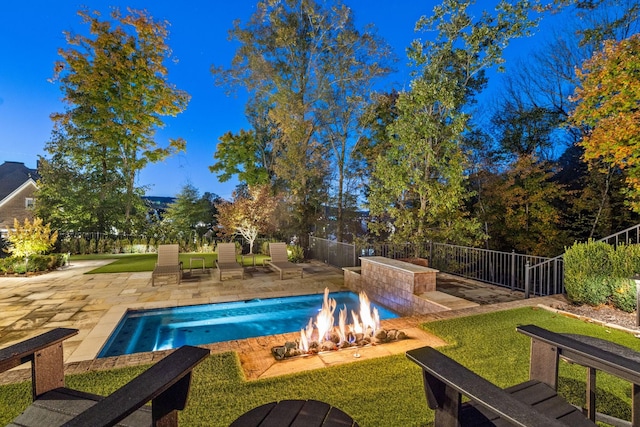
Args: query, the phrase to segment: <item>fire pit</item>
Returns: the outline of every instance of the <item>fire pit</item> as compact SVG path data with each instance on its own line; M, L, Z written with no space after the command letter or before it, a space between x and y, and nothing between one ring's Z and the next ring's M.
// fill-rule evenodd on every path
M377 308L371 308L371 304L364 291L359 294L360 309L358 313L351 311L351 323L347 324L348 315L346 306L338 311L338 324L336 328L334 315L337 303L334 299L329 298L329 291L326 287L322 307L315 319L310 318L307 326L300 331L300 339L293 342L287 342L281 346L273 347L271 351L276 360L281 360L292 357L317 354L321 352L332 351L348 348L355 348L386 343L408 338L404 332L395 329L385 330L380 327L380 320Z

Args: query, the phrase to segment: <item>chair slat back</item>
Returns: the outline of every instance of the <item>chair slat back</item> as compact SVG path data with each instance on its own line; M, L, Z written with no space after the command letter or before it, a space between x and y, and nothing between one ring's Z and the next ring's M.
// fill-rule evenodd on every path
M157 262L157 266L174 265L179 265L179 248L178 244L169 244L167 245L159 245L157 255L158 253Z
M236 248L234 243L220 243L217 245L218 259L218 263L225 264L233 263L237 263L236 252Z
M279 242L281 243L269 243L269 247L271 259L271 261L275 263L284 262L288 262L288 257L286 243Z

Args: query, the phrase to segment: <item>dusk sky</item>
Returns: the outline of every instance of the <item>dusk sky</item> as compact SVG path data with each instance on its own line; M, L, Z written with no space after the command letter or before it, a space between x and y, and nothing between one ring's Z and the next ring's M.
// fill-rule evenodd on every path
M51 135L52 123L48 115L63 110L59 86L48 81L53 76L53 63L60 59L56 50L67 46L62 31L68 30L85 34L87 27L76 13L83 5L107 16L111 6L118 6L125 12L127 6L136 9L146 9L155 20L166 20L170 22L168 43L179 63L170 65L168 80L192 96L186 111L175 118L166 118L166 127L159 131L156 139L159 145L166 146L168 139L182 137L187 141L187 151L146 168L140 176L138 184L148 186L147 195L160 196L174 196L186 184L191 183L202 193L208 191L229 199L237 181L220 183L207 167L212 164L218 138L229 130L235 132L246 127L243 96L227 97L223 89L215 86L210 70L212 64L228 66L237 46L228 40L228 31L236 18L246 22L255 9L255 0L205 1L186 0L181 2L158 0L104 1L37 0L33 1L6 1L0 7L0 36L3 58L0 62L0 161L19 161L35 169L38 155L44 155L44 145ZM425 34L414 34L414 24L421 15L429 15L437 1L344 0L354 12L358 28L370 23L375 24L379 35L391 45L399 59L396 72L383 85L384 89L408 87L409 78L404 51L411 41ZM523 46L531 46L531 39L509 47L511 55L522 54Z

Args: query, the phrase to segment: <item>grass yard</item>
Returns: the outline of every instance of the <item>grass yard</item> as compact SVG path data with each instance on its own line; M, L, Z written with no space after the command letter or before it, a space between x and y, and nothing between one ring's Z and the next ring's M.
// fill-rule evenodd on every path
M70 262L73 263L74 260L80 260L113 259L113 262L90 271L86 274L134 272L153 271L157 258L157 254L104 254L100 255L73 255ZM183 268L189 268L189 261L191 257L201 257L205 259L205 266L208 268L215 268L216 253L180 253L179 258L183 264ZM268 256L260 254L255 254L255 261L256 265L262 265L262 260ZM242 260L244 266L250 266L253 262L252 258L245 256ZM201 266L201 261L193 261L194 268ZM240 255L237 260L240 262Z
M228 426L236 417L252 408L267 402L285 399L315 399L325 401L340 408L352 416L362 427L425 426L433 425L433 412L427 408L419 368L401 355L356 362L345 365L250 382L245 381L235 352L213 355L195 369L189 402L185 411L179 415L182 426ZM629 334L558 315L541 309L523 308L463 318L434 322L424 325L425 329L447 340L451 344L441 351L500 386L508 386L525 380L528 376L529 338L514 332L517 325L532 323L554 331L585 334L607 339L640 350L638 339ZM598 374L598 411L630 420L630 385L617 379ZM143 370L143 366L69 376L66 383L71 387L102 394L109 393ZM0 424L9 423L30 401L29 382L0 387ZM582 403L584 394L584 369L563 363L560 369L560 391L574 403Z

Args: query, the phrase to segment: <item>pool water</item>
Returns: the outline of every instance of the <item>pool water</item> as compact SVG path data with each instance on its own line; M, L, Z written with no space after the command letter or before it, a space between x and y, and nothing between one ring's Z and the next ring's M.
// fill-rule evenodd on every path
M98 355L98 358L175 348L185 345L199 345L262 336L301 331L308 323L310 318L315 318L322 305L324 294L264 299L161 309L128 311L113 332ZM359 300L357 294L350 292L337 292L328 295L338 303L335 314L336 322L339 310L346 305L348 312L348 322L351 323L351 311L359 312ZM397 318L397 314L379 305L371 303L379 310L380 319Z

